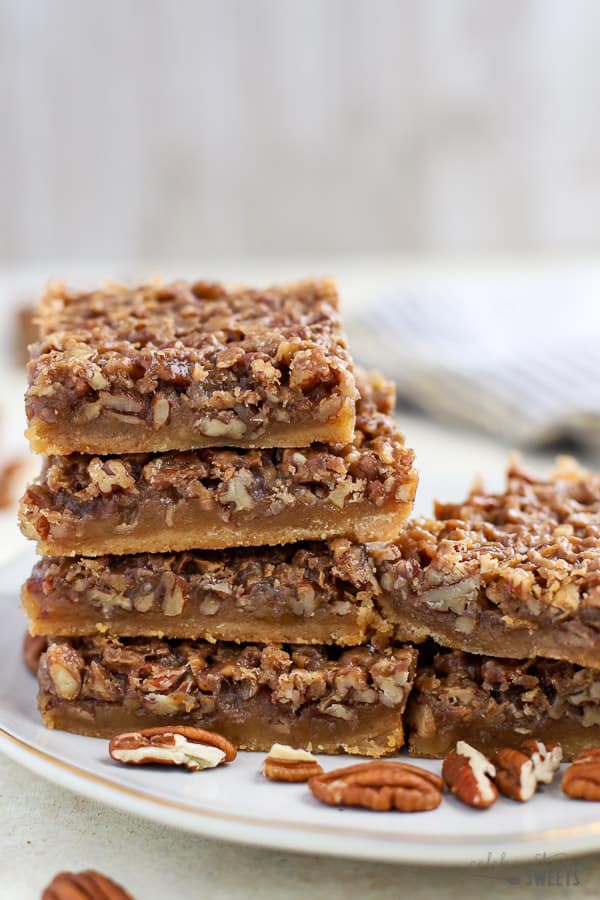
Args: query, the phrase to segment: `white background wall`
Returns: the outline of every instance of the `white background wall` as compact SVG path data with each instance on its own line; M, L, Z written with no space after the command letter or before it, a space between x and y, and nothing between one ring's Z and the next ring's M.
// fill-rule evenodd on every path
M51 258L178 258L215 253L334 252L591 252L598 246L600 227L600 1L591 0L130 0L0 0L0 258L6 261Z

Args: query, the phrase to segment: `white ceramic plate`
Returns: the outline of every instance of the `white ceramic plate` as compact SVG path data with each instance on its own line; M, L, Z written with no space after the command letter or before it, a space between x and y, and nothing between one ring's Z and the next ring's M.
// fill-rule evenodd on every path
M233 764L208 772L193 773L172 769L121 767L109 760L106 741L48 731L41 725L35 705L36 681L23 667L19 653L25 623L12 592L3 597L3 626L0 636L0 748L18 762L54 782L93 799L166 825L222 839L277 848L376 860L437 864L486 864L503 861L534 860L541 852L549 856L600 849L600 806L566 799L555 784L524 806L501 798L493 808L483 813L466 808L447 795L438 811L408 815L396 813L377 814L365 811L324 807L314 800L305 785L271 784L260 773L263 754L241 754ZM322 757L326 770L355 761L348 757ZM439 763L425 763L427 767L439 771ZM13 567L12 577L17 577L17 567Z

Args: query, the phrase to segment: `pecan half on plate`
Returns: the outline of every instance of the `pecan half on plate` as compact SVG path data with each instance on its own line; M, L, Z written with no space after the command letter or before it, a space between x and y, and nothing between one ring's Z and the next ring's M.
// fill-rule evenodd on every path
M370 762L339 769L311 778L308 785L315 798L326 804L340 806L357 806L376 811L386 811L395 810L403 812L427 811L438 807L441 801L443 786L442 779L425 769L404 763L391 762Z
M550 784L554 778L560 766L563 756L563 751L560 744L553 742L544 743L543 741L533 738L522 741L519 750L530 757L533 763L534 773L538 784Z
M561 785L563 792L570 797L578 799L593 801L600 801L600 747L581 752L564 774Z
M511 799L523 802L530 800L536 792L538 783L534 770L534 763L532 758L519 750L511 748L502 748L495 753L493 759L496 769L495 782L502 793Z
M562 757L562 747L556 743L545 743L536 739L529 739L522 742L518 749L506 748L500 749L493 757L496 768L496 784L504 795L514 800L526 802L532 798L540 784L550 784L559 768Z
M216 767L222 763L234 760L237 754L236 748L220 734L189 726L161 726L122 734L112 739L109 744L109 755L117 762L136 765L147 764L157 764L177 766L184 766L193 771Z
M311 778L320 775L323 771L322 767L314 756L306 750L296 749L289 746L276 743L271 748L263 764L263 774L272 781L293 783L306 782Z
M498 791L492 780L496 774L495 768L487 757L475 748L463 741L458 741L455 749L444 760L442 768L442 776L445 784L460 801L472 807L479 809L486 809L495 803L498 797Z

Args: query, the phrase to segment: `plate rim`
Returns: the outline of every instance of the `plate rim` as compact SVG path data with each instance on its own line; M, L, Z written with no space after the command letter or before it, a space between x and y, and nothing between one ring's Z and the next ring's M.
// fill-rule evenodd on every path
M228 842L279 850L328 856L359 858L364 860L435 866L477 866L477 850L492 852L497 865L538 861L540 852L556 851L557 855L580 855L600 849L600 820L577 825L508 834L465 837L441 836L391 832L383 834L356 827L286 821L200 807L153 795L139 788L127 786L97 773L89 772L74 763L63 760L12 733L0 723L0 750L14 761L53 783L102 804L178 830Z

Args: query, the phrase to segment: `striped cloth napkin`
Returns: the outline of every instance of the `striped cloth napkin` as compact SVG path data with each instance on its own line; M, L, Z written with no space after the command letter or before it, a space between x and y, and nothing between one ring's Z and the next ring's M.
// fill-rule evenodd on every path
M600 292L577 289L571 292L553 282L538 284L534 292L530 283L499 286L474 280L442 292L419 289L388 291L350 316L349 329L353 351L362 365L380 369L397 383L398 397L439 418L477 427L519 445L543 445L567 438L600 447Z

